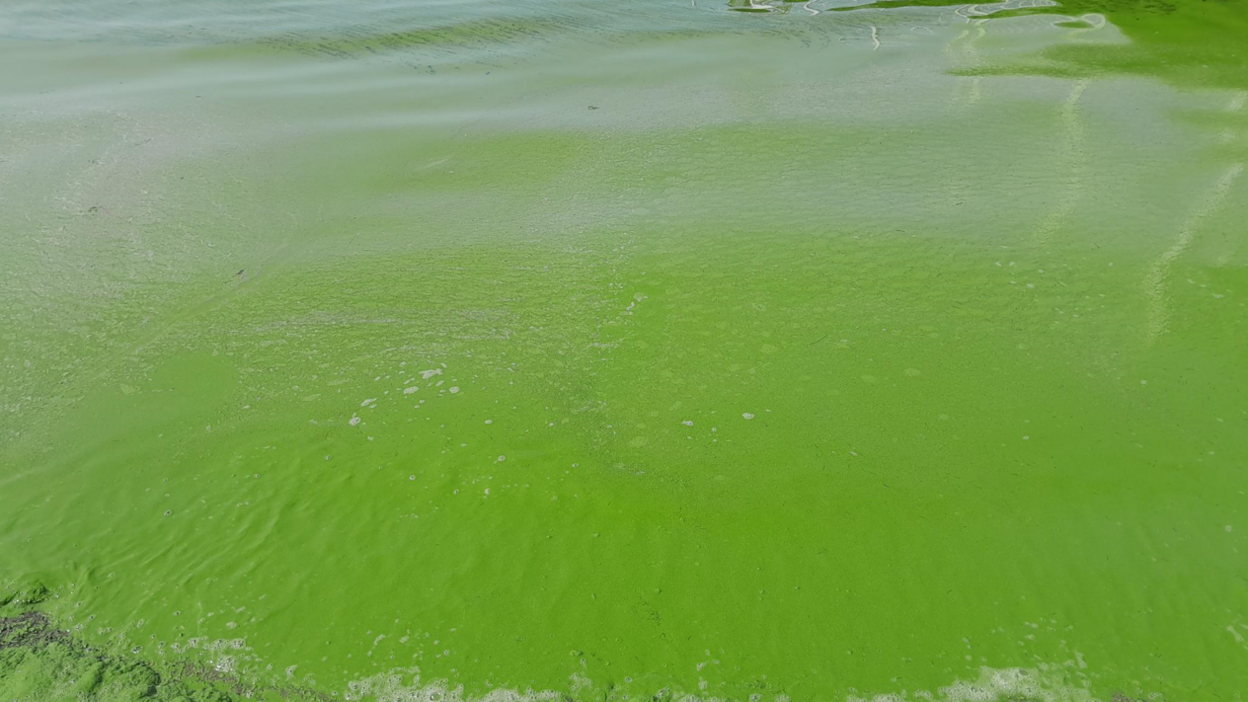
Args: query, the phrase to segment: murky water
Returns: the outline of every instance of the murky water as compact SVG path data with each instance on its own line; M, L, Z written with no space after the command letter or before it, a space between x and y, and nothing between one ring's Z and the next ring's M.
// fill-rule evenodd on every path
M0 591L7 617L36 606L78 643L0 646L0 688L8 700L173 696L125 666L201 680L193 695L371 699L569 695L573 699L807 699L1245 700L1248 683L1248 228L1248 6L1239 0L1138 5L1107 1L845 8L835 2L332 0L9 0L0 6ZM83 668L82 645L108 657L107 674Z

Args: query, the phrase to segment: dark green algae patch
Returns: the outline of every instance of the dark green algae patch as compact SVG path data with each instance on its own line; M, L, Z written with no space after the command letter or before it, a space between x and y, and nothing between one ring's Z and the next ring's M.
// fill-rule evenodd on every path
M0 598L0 698L17 702L135 702L139 701L162 702L330 702L342 698L305 687L255 685L230 672L215 669L193 660L157 663L118 650L92 646L63 628L37 608L50 593L41 585ZM665 689L649 696L620 695L609 689L541 696L559 702L605 702L634 699L646 702L674 702L682 698ZM459 690L448 695L437 689L407 696L375 698L367 693L348 695L348 699L406 699L434 702L449 698L459 699ZM1043 692L1037 695L1004 693L974 699L996 702L1041 702L1052 698ZM511 694L496 695L499 700L515 700L534 697L531 692L527 695ZM1146 702L1116 693L1109 702ZM1166 702L1166 698L1153 695L1147 702Z
M70 635L66 630L57 628L46 615L35 609L18 614L0 612L0 693L4 699L25 702L59 702L66 699L81 702L130 702L136 700L150 700L154 702L238 702L242 700L291 700L319 702L333 698L308 690L260 689L246 685L232 676L188 663L170 670L162 669L137 657L97 649Z
M134 700L151 700L155 702L234 702L245 699L274 700L283 699L316 700L325 698L305 690L259 690L248 687L232 676L189 662L161 669L136 656L91 645L77 638L67 629L59 627L39 608L51 595L44 585L34 582L0 598L0 699L24 702L58 702L64 700L83 702L130 702Z
M983 14L969 15L976 21L1028 16L1053 16L1057 26L1075 29L1092 28L1085 15L1101 14L1130 40L1129 44L1071 43L1048 46L1037 55L1003 63L994 63L952 71L957 75L1028 75L1067 78L1123 75L1161 79L1181 88L1223 88L1238 89L1248 87L1248 1L1235 0L1065 0L1057 5L1008 9L992 5L971 5L950 0L888 0L856 6L829 8L832 12L853 12L868 9L882 10L927 7L971 7Z
M92 645L43 611L43 607L54 595L40 581L28 581L0 599L0 699L16 702L130 702L141 700L156 702L240 702L244 700L304 702L328 702L336 697L298 685L279 686L256 684L238 675L189 657L153 661L117 646Z
M64 630L56 628L44 614L32 610L17 614L0 611L0 694L7 700L81 700L95 702L147 699L171 702L225 702L236 698L205 685L189 685L179 682L170 682L151 667L140 662L123 660L117 656L99 652L73 638Z

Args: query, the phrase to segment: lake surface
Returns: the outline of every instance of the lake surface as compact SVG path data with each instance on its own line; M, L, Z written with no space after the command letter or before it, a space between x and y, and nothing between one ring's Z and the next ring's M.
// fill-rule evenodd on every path
M3 617L37 610L65 634L0 645L0 691L6 699L157 699L572 700L1248 700L1248 111L1248 4L1241 0L990 4L604 0L6 0L0 7L0 607Z

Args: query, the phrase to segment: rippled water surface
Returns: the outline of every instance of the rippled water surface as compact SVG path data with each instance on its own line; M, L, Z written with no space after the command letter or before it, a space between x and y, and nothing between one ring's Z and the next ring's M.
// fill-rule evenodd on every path
M963 4L667 0L5 0L0 6L0 693L6 700L251 699L880 700L1245 700L1248 693L1248 5L1243 0Z

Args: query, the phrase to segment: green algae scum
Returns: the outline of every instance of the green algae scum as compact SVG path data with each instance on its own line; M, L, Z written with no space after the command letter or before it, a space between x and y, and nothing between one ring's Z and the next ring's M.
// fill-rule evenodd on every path
M722 701L1187 702L1248 700L1248 0L1020 0L978 6L938 1L750 0L5 0L0 14L0 700Z

